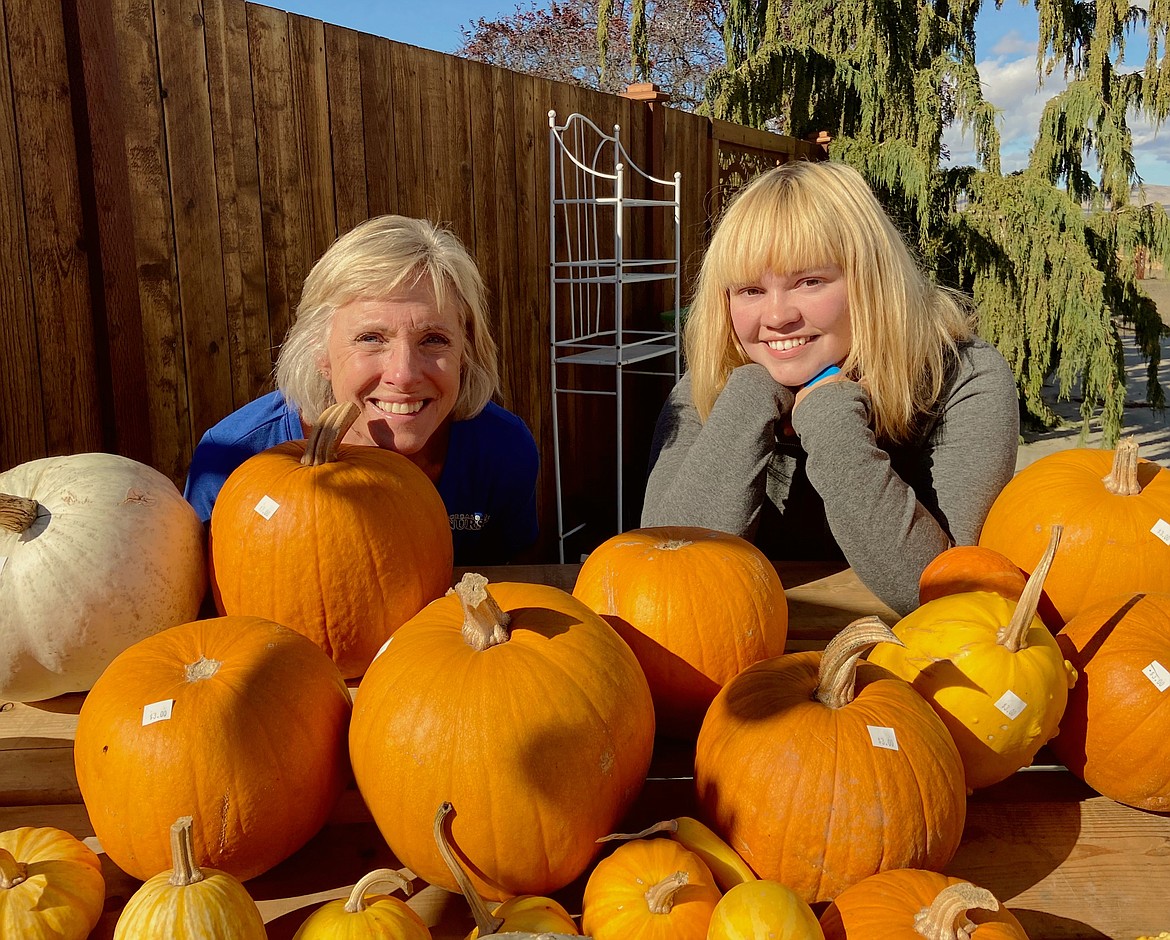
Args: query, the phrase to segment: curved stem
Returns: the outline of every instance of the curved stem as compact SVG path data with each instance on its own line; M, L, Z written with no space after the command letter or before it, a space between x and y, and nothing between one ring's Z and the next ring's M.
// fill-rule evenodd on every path
M689 875L686 871L680 870L662 880L647 890L645 896L650 913L655 914L668 914L672 909L676 893L689 882Z
M1102 479L1107 491L1113 494L1129 496L1138 494L1142 491L1137 477L1138 457L1138 443L1130 437L1120 440L1115 451L1113 464L1109 474Z
M191 832L193 820L191 816L180 817L170 828L170 839L173 864L173 871L168 883L177 887L185 887L202 881L204 876L197 864L194 856L193 843Z
M479 573L467 572L458 583L446 593L456 593L462 605L464 616L462 632L465 641L475 650L482 651L508 641L510 617L498 604L487 590L488 579Z
M480 938L494 934L504 923L503 918L494 916L488 909L483 899L476 890L473 883L454 854L446 835L444 825L446 818L454 809L450 802L446 801L438 808L433 825L434 836L439 852L466 899L476 923Z
M9 494L0 493L0 528L19 534L30 528L37 518L39 511L39 505L36 500Z
M966 882L946 886L930 906L919 911L915 916L914 930L928 940L969 940L977 926L966 915L973 907L995 912L1000 907L999 902L991 892Z
M0 889L10 889L24 881L27 876L27 867L24 863L18 862L8 850L0 848Z
M399 871L388 869L378 869L368 873L357 882L352 890L344 906L344 910L349 913L359 913L366 909L364 897L374 886L390 886L392 890L401 890L405 896L409 897L413 890L412 884L402 876Z
M333 404L325 409L312 427L306 442L305 451L300 461L302 466L319 466L336 459L338 446L359 415L361 410L352 402L343 402Z
M821 659L818 676L818 684L814 694L815 699L830 708L839 708L849 704L855 695L857 661L862 654L876 644L886 642L901 646L905 645L878 616L867 616L854 621L838 633L826 646Z
M1011 620L1007 626L1000 628L997 637L997 643L1012 652L1017 652L1026 646L1027 633L1035 617L1045 581L1061 538L1063 527L1059 525L1052 525L1050 540L1043 556L1029 577L1017 603Z
M613 833L597 838L595 843L602 843L610 841L629 841L641 839L660 833L674 833L678 831L678 819L668 819L655 824L639 832L633 833Z

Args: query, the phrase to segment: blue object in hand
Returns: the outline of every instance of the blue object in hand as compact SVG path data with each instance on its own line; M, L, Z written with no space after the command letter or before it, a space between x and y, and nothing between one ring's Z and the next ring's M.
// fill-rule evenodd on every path
M811 387L820 381L832 375L840 373L840 368L836 365L831 364L825 368L806 383L803 387L807 388Z

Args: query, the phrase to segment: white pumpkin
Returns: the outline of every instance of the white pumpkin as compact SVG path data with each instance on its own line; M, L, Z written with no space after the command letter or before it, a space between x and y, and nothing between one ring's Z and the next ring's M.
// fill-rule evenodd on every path
M73 691L88 690L115 655L139 640L167 628L196 619L206 590L205 535L196 513L166 476L146 465L122 456L98 453L36 459L0 473L0 700L36 701Z

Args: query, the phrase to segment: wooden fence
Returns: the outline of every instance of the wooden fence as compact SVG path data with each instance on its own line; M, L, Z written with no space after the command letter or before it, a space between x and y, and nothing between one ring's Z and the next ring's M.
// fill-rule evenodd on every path
M424 50L238 0L0 0L0 469L46 455L105 450L153 464L181 487L195 442L215 421L270 388L272 366L310 266L337 235L372 215L393 212L442 220L470 246L486 278L502 354L504 403L527 421L542 451L541 510L546 535L553 517L548 342L548 111L583 112L603 127L617 123L635 162L658 175L683 174L683 250L691 276L729 167L745 159L768 165L798 156L822 158L822 147L684 113L661 105L602 94ZM642 405L651 420L661 400Z

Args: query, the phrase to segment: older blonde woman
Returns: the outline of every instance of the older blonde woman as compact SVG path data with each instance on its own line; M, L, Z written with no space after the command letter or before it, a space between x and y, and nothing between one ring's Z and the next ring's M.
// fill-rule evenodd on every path
M720 221L703 263L684 336L688 373L673 391L658 421L641 524L688 524L729 531L752 540L772 559L845 559L875 594L900 613L917 607L917 579L932 558L954 544L974 544L992 501L1014 472L1019 422L1016 387L1008 365L995 348L975 336L963 298L932 283L919 271L899 234L859 173L842 164L797 162L763 173L738 194Z
M304 437L318 414L334 401L352 401L361 411L344 442L398 451L420 467L436 485L449 513L457 565L504 563L531 547L537 538L535 495L538 461L535 441L523 421L490 400L498 389L497 351L486 321L484 286L474 261L454 234L421 220L388 214L364 222L335 241L307 275L295 320L276 361L277 390L244 406L208 430L195 450L184 494L204 520L209 520L215 498L230 472L251 455L282 442Z

